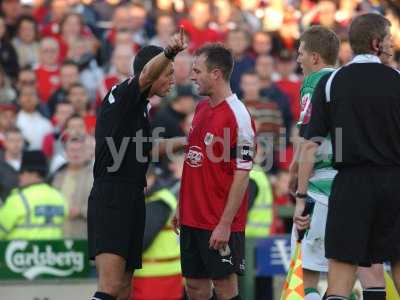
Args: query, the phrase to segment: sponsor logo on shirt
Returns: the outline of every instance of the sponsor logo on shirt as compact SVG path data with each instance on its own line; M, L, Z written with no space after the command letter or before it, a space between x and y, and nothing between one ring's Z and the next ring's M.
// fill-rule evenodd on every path
M194 167L201 167L203 162L204 156L202 152L200 147L196 146L191 146L188 151L185 158L185 161L189 166Z
M207 132L204 139L204 143L207 145L210 145L212 142L214 138L214 135L208 132Z

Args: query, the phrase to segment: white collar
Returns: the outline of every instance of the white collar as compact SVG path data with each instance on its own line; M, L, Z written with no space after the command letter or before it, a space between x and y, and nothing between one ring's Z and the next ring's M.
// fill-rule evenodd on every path
M357 55L347 64L360 63L382 63L378 56L377 56L373 54L359 54L361 55Z
M232 94L228 97L227 96L226 101L229 101L227 102L238 99L237 95L234 93Z

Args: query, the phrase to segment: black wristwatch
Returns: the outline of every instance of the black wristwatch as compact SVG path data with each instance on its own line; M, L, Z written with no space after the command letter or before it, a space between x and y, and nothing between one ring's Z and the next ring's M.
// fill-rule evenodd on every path
M297 198L304 199L308 197L308 195L309 194L305 193L304 194L297 191L295 194L296 199Z
M164 50L164 54L168 59L173 61L175 57L179 52L175 51L171 48L170 47L166 47Z

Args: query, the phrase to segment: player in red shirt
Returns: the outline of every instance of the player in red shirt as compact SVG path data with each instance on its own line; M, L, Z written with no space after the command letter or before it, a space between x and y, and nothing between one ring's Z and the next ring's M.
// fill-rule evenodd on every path
M211 282L213 283L218 299L240 299L238 293L237 274L244 273L244 232L246 223L248 174L252 167L255 141L255 129L249 113L244 105L231 90L229 82L233 66L232 53L220 44L209 44L196 51L191 78L198 87L199 94L210 97L198 104L189 134L181 185L179 211L175 218L175 226L180 228L181 256L182 273L186 278L187 290L190 299L208 299L212 297Z

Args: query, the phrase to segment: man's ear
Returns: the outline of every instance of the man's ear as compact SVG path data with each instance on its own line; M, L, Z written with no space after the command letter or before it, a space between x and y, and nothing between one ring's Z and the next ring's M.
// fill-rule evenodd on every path
M371 46L373 51L378 53L381 52L382 48L381 50L381 43L380 39L376 38L374 38L371 43Z
M219 79L222 75L222 73L220 69L216 68L212 70L211 73L211 77L214 81L215 80Z
M313 65L317 65L320 61L320 55L318 53L314 52L312 52L311 55L311 57Z

